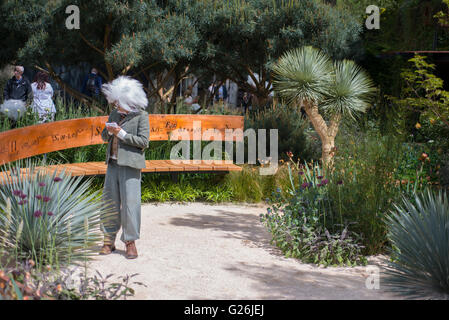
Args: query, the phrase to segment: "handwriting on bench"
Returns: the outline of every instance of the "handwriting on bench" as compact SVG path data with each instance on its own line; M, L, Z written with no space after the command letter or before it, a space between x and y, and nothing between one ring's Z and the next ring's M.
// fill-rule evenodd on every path
M104 128L104 124L107 120L106 116L102 117L98 117L58 121L52 123L33 126L18 129L18 131L0 132L0 164L28 157L39 154L70 148L104 143L100 136ZM214 134L219 133L224 140L226 129L238 129L243 128L243 119L239 118L208 116L170 115L150 115L150 140L171 140L172 135L178 133L183 134L187 133L188 139L196 139L200 134L202 140L215 140Z
M78 135L85 131L85 129L77 129L73 132L68 132L64 134L56 134L52 135L52 142L68 140L78 138Z

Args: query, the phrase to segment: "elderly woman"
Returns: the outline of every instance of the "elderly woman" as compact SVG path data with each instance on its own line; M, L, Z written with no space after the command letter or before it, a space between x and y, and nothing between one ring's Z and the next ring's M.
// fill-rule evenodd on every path
M115 240L117 232L122 228L121 240L126 246L126 258L133 259L138 257L135 241L140 238L141 204L141 169L145 168L145 162L144 149L148 147L149 135L149 121L148 114L145 110L148 101L141 83L134 79L125 76L121 76L111 82L102 86L102 91L109 103L115 107L111 113L102 134L102 139L108 143L106 162L108 166L105 179L104 192L105 200L113 204L115 213L111 220L103 221L104 244L99 254L107 255L115 250Z

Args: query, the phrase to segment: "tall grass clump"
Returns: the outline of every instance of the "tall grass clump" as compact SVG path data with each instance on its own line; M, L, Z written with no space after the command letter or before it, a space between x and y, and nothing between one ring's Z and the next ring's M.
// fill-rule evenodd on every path
M333 181L341 181L340 185L333 183L329 185L329 193L335 208L341 211L344 221L353 222L352 230L362 236L365 254L377 254L383 251L387 243L387 231L384 218L385 213L391 209L394 202L399 200L403 193L410 195L425 185L417 185L415 181L403 181L398 173L398 169L404 161L405 147L399 138L389 135L382 135L376 132L370 132L344 136L340 137L337 152L335 157L333 171L329 173L329 178Z
M385 220L388 227L388 238L391 243L391 261L388 262L386 284L389 289L401 295L412 298L442 298L449 299L449 204L447 194L441 191L435 192L429 190L416 194L414 198L414 203L403 197L401 204L395 204L391 214L387 215Z
M93 246L102 240L102 233L100 227L102 221L107 223L110 212L110 206L102 201L98 191L94 192L89 191L91 179L85 179L68 175L64 172L59 173L36 170L35 164L28 160L23 172L19 162L15 166L3 167L3 175L0 188L0 249L3 257L7 256L17 261L30 259L34 260L39 267L46 265L77 264L89 258L96 250ZM7 176L4 172L8 169L12 174Z
M317 163L309 163L300 164L291 160L287 165L289 176L290 186L287 190L277 189L269 200L270 205L266 213L261 215L261 221L272 235L272 243L279 247L287 257L297 258L306 263L321 264L325 266L352 265L366 264L366 259L362 254L363 247L360 243L359 236L349 229L350 225L342 220L342 215L333 206L329 193L329 185L334 182L328 179Z

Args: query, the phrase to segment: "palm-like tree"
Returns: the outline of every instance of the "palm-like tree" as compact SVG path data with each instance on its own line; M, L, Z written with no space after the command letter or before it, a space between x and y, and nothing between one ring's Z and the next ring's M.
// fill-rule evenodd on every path
M345 117L355 118L359 114L367 110L371 99L375 91L375 87L366 72L350 60L333 62L324 52L309 46L292 50L283 55L273 69L273 86L275 91L289 103L304 109L314 128L320 137L322 144L322 160L324 165L330 164L335 146L335 140L341 120Z

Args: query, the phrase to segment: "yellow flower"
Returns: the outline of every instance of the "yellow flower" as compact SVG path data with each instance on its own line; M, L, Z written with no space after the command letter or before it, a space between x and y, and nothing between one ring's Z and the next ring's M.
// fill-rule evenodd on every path
M415 127L417 128L415 129L420 129L421 127L420 123L416 123Z

